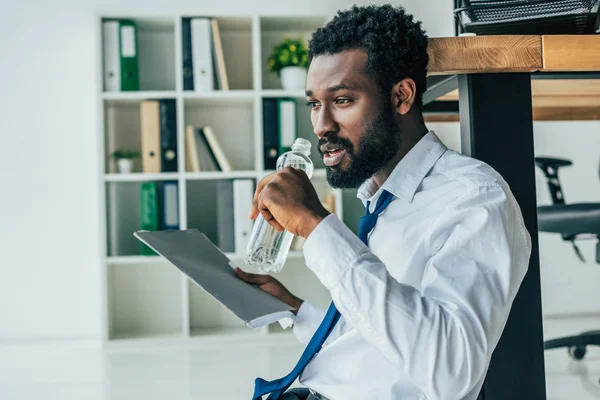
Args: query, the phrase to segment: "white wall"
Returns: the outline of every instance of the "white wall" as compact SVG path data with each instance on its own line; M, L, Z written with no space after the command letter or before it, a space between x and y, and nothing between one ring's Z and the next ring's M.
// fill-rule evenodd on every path
M96 52L96 12L137 12L148 13L181 11L208 14L290 14L334 14L337 9L370 2L337 0L267 1L225 0L212 2L191 0L58 0L54 2L30 0L3 4L0 31L0 133L3 145L0 160L0 227L0 341L43 339L99 338L101 334L100 318L101 302L99 235L100 215L98 209L100 155L97 150L98 102L96 95L99 58ZM428 0L408 0L400 2L423 23L430 36L453 36L452 7L450 1Z

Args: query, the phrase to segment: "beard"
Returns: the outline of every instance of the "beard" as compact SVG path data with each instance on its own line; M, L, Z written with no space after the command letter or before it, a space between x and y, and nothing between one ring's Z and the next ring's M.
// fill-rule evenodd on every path
M346 151L346 156L350 157L349 166L345 170L338 166L326 167L326 177L330 187L341 189L356 189L380 170L396 155L401 145L401 138L398 132L398 127L393 115L393 110L390 104L386 103L387 107L383 107L378 116L369 123L359 141L358 148L355 152L351 142L347 139L334 135L319 140L319 152L323 155L320 150L321 145L327 143L338 145Z

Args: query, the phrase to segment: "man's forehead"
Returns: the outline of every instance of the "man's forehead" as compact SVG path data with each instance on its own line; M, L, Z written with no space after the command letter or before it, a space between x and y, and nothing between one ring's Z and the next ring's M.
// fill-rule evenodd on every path
M350 50L339 53L319 55L313 59L309 68L307 80L307 89L310 90L318 89L312 86L334 86L342 84L350 86L356 86L361 84L366 77L365 67L367 60L367 56L365 52L358 50Z

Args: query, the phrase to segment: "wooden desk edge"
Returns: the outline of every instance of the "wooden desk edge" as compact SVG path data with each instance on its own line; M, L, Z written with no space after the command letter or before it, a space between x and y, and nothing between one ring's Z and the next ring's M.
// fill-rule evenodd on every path
M600 71L600 34L588 35L497 35L429 38L428 50L430 57L430 64L428 70L428 75L447 75L477 73L492 73L515 72Z

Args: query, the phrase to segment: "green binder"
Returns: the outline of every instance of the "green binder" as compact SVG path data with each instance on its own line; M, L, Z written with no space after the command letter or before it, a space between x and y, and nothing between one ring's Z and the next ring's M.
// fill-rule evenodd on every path
M138 46L137 35L137 28L135 22L132 20L119 20L119 36L121 84L121 91L138 91L139 89Z
M140 230L156 231L159 230L159 218L158 191L158 183L145 182L141 184L140 195ZM141 255L157 255L157 253L149 247L142 243L141 246Z

